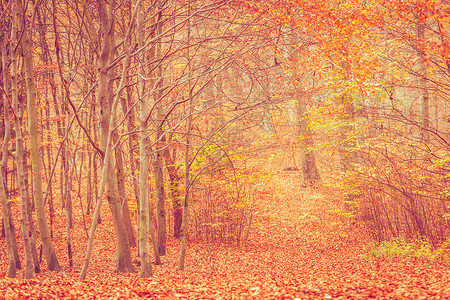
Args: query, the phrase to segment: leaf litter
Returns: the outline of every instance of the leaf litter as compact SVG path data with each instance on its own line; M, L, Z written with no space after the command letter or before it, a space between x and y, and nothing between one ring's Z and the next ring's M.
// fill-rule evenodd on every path
M337 196L326 188L300 188L301 176L297 174L278 173L272 180L258 187L255 195L258 225L251 228L248 240L240 245L210 244L189 241L185 271L177 271L179 241L169 237L167 245L167 255L162 258L162 265L153 266L153 277L146 279L139 278L139 273L127 274L114 273L115 254L112 224L106 208L102 211L102 223L97 231L92 259L86 281L77 280L83 262L87 239L81 223L82 218L75 215L74 229L72 238L74 249L74 268L69 268L66 254L64 228L64 215L57 216L54 228L54 245L63 268L61 272L47 271L43 262L43 271L32 280L23 280L23 270L19 270L17 279L4 278L7 268L5 240L0 243L0 269L2 273L0 280L0 299L140 299L144 298L161 299L408 299L441 299L450 298L450 268L443 263L417 260L381 260L369 256L363 246L370 241L368 233L357 223L346 229L347 233L339 232L337 215L331 212L341 204ZM133 260L138 261L135 249L133 249Z

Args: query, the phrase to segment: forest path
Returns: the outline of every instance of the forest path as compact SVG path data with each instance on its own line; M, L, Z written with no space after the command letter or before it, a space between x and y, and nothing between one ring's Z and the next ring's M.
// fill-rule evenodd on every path
M189 275L183 273L183 279L194 285L190 295L182 292L176 295L181 298L187 296L220 299L415 299L449 298L450 294L450 270L446 265L417 261L384 261L369 257L363 246L370 242L369 235L355 225L349 226L345 232L342 226L347 222L334 212L342 205L342 200L326 188L313 189L300 187L301 175L295 172L279 172L270 180L255 186L255 213L258 217L259 225L251 228L248 241L239 247L231 246L203 247L199 245L191 245ZM199 295L195 290L194 286L205 286L205 294Z
M325 188L313 189L300 187L301 177L297 172L279 172L272 178L254 186L255 202L252 208L259 224L250 228L249 239L238 247L234 245L205 244L194 242L189 243L185 271L177 271L179 241L169 237L167 248L168 254L162 258L163 265L153 266L154 276L147 279L141 279L138 274L114 274L114 260L115 253L111 221L106 210L96 238L93 257L86 282L77 280L81 266L86 238L82 235L73 238L78 251L73 269L68 267L62 234L58 233L57 253L63 266L63 272L51 272L44 270L32 280L0 278L0 299L171 299L398 299L450 299L450 268L442 264L417 261L387 261L370 258L362 247L369 241L368 235L356 227L349 227L347 232L343 231L338 214L332 212L341 205L340 198ZM61 215L58 219L62 232L64 219ZM5 258L2 263L2 270L7 270Z
M325 188L314 189L300 188L301 176L295 173L280 172L270 184L264 185L264 189L275 191L273 198L258 202L261 221L261 226L253 236L249 248L254 250L253 265L253 272L259 271L275 279L275 285L278 286L280 281L285 283L282 291L287 298L312 298L333 299L358 298L362 299L371 298L415 299L450 298L450 272L447 265L418 261L388 261L372 259L363 248L370 240L367 232L357 227L358 224L351 225L335 211L342 206L342 200ZM275 290L267 293L271 295L276 294Z

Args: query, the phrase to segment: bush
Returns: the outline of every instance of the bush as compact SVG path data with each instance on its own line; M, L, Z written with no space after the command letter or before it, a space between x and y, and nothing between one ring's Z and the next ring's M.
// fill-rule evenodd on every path
M415 259L431 261L441 261L448 264L450 263L450 239L441 244L440 246L435 249L433 247L426 239L417 239L409 241L403 238L393 238L393 239L379 243L380 244L372 243L366 246L366 249L372 257L390 260L398 258L401 259Z

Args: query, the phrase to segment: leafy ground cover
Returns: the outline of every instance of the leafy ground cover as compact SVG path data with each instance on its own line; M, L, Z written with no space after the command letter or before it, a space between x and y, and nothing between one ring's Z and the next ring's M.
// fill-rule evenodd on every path
M24 280L20 278L14 279L4 278L7 264L4 238L0 244L0 268L3 276L0 280L0 298L11 299L106 299L131 299L148 298L171 299L365 299L442 299L450 297L450 270L447 264L431 260L405 259L386 259L369 256L365 247L370 241L367 233L356 223L345 228L335 211L340 207L339 197L324 188L314 189L300 187L301 180L300 175L290 172L279 172L272 181L257 187L255 209L258 215L258 224L251 228L247 242L239 246L203 244L191 241L189 245L185 272L177 271L178 240L168 240L168 255L162 258L163 265L153 266L154 276L149 279L140 279L138 274L114 274L114 235L106 207L103 214L103 221L97 233L93 257L86 282L77 280L82 263L87 238L83 230L74 231L73 242L75 250L74 267L69 269L64 246L64 216L57 217L53 241L64 269L60 272L50 272L45 269L32 280ZM75 217L75 226L82 228L82 218Z

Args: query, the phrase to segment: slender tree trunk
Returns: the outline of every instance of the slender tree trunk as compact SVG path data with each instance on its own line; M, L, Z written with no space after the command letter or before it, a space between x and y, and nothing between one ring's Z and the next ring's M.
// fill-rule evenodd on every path
M29 141L30 147L30 153L32 169L32 174L33 192L41 240L42 240L44 253L47 262L48 270L60 271L60 266L51 241L50 234L46 218L46 215L43 198L41 171L41 165L39 148L36 98L36 93L33 70L33 66L31 52L31 43L28 37L28 33L26 29L23 7L21 0L17 0L18 10L20 13L20 18L23 28L21 43L23 56L28 105L27 104L28 121L28 125L30 137Z
M37 233L35 227L33 216L32 206L32 202L27 192L26 198L27 204L27 213L29 229L31 233L30 241L31 247L31 254L33 261L34 267L34 271L36 274L40 273L40 264L39 259L37 253L37 242L36 244Z
M7 185L7 181L8 159L9 155L8 151L10 140L11 135L10 110L10 104L11 99L5 94L3 98L4 122L4 128L3 153L1 167L2 167L3 177L4 181L0 181L5 183L4 187L5 189L5 194L6 196ZM13 251L15 262L15 269L21 269L21 264L18 252L16 235L15 232L15 227L12 219L11 208L11 204L7 203L7 209L8 213L7 214L9 218L2 221L4 222L8 222L10 226L4 225L5 232L9 226L10 231L11 243ZM0 42L2 61L3 89L5 91L9 90L10 82L10 78L7 71L8 70L7 55L7 46L5 42L4 36L0 36L3 41L4 42ZM6 231L5 233L5 239L6 237Z
M419 81L420 95L421 115L422 129L421 133L423 142L430 142L430 136L429 129L430 125L429 102L429 95L427 87L427 68L425 62L426 57L422 49L418 49L419 63L419 72L420 76ZM425 23L417 19L417 37L422 41L425 37Z
M98 193L98 175L97 164L99 160L100 155L98 153L94 152L93 157L93 190L95 191L95 195L99 194ZM94 140L98 139L97 135L98 129L98 124L95 120L93 123L93 131ZM92 107L93 115L96 115L96 104L94 100L93 103ZM99 210L98 215L98 224L101 224L101 215ZM96 201L98 201L98 198L96 198ZM95 97L95 95L92 96Z
M173 153L173 157L172 157L168 148L164 149L164 155L165 165L169 175L169 187L171 203L172 203L173 218L174 238L180 238L180 232L182 220L182 210L180 193L179 188L180 182L180 178L177 172L177 167L175 166L176 158L176 148L174 148Z
M13 240L12 235L15 234L12 230L10 226L8 209L7 205L5 189L3 183L3 175L0 171L0 198L2 210L2 215L5 232L6 244L7 253L8 261L8 277L12 278L16 278L16 263L14 255Z
M162 154L163 150L156 150L156 156L154 168L155 176L156 202L156 208L157 230L157 236L158 251L161 256L166 254L166 224L165 201L165 193L164 186L163 169ZM158 146L163 147L160 142Z
M117 247L117 272L119 273L134 272L134 268L132 264L130 247L129 245L127 231L124 224L118 189L116 176L111 176L115 169L115 164L113 159L110 156L108 161L103 162L107 164L108 173L106 174L106 192L109 206L112 214Z
M354 114L355 110L353 100L351 95L345 93L340 97L341 103L344 108L344 112L343 121L347 123L340 127L340 137L341 141L340 145L341 165L342 173L344 174L348 171L353 170L353 165L355 161L356 156L352 149L356 145L355 141L351 138L351 134L355 128L352 124L354 120ZM346 81L350 79L351 71L351 65L348 59L348 54L344 52L344 59L341 63L341 66L345 73L344 76L344 80Z
M148 79L147 68L147 56L146 51L141 51L139 59L139 98L141 103L139 119L140 123L140 166L139 189L139 252L141 264L140 276L143 278L152 276L152 269L150 257L149 233L150 233L154 250L156 263L160 265L160 259L155 238L155 233L150 213L149 202L149 186L148 182L149 176L149 157L150 149L148 123L150 102L149 96L147 90ZM142 48L145 44L144 37L144 32L145 25L144 18L145 12L143 3L136 3L138 9L137 18L136 34L138 46ZM150 56L154 56L153 48L150 52Z
M180 232L180 241L181 247L178 265L178 270L184 270L187 244L186 240L189 211L189 204L190 176L190 165L191 163L189 158L192 124L193 119L192 115L193 109L193 98L191 78L192 74L191 65L190 49L191 23L188 19L187 28L187 45L186 54L188 62L187 61L188 77L188 96L189 102L187 125L186 137L185 154L185 180L184 184L185 186L185 190L183 202L182 206L183 206L182 222ZM191 0L188 0L188 11L190 15Z
M12 235L11 234L12 240L13 252L16 264L16 269L21 269L22 267L19 255L17 242L16 231L12 216L11 205L9 202L7 206L8 210L9 222ZM36 244L31 243L32 247L32 253L36 255L35 247L32 246ZM37 269L35 267L35 272L39 274L39 265ZM34 227L30 225L32 230L31 231L31 232L35 232ZM30 240L33 241L33 240L34 239Z
M20 121L17 115L15 117L16 146L17 173L21 202L21 214L22 236L24 241L25 255L25 278L33 278L32 250L29 234L27 214L29 208L31 210L29 202L28 194L26 190L27 188L25 181L23 158L24 156L24 150L22 133ZM16 113L19 113L18 104L17 93L13 87L13 101ZM13 65L13 81L15 81L15 76L16 76Z
M22 130L22 123L21 121L23 113L19 102L17 84L17 54L13 43L10 50L12 59L11 62L11 72L13 77L12 84L12 97L11 102L14 113L14 123L16 138L16 159L17 173L16 173L21 202L21 209L22 235L24 239L25 251L25 262L26 260L25 272L26 276L32 278L33 274L29 269L29 257L31 257L34 265L34 273L40 273L40 264L37 253L36 240L37 235L33 218L32 209L33 206L30 197L27 180L28 176L27 171L27 165ZM17 30L16 18L14 16L12 41L16 40L15 33ZM16 262L16 266L19 270L21 267L17 248L15 249ZM26 213L26 218L22 215ZM28 225L25 220L26 219L28 220ZM30 238L29 232L31 232L31 236Z
M86 214L90 216L90 209L93 197L93 193L95 196L95 191L93 190L92 177L92 173L93 163L92 165L93 159L93 152L89 150L88 155L88 160L87 158L88 163L87 178L86 182L87 188L87 205ZM90 130L92 126L92 122L93 116L92 114L89 114L88 119L88 123L87 128Z
M27 249L27 241L24 242L25 246L25 252L30 251L30 254L27 254L25 259L28 260L28 256L32 257L35 273L40 273L40 261L43 260L38 258L36 243L37 235L33 216L34 204L31 198L28 187L28 167L26 151L24 144L24 140L22 131L25 130L22 126L23 112L22 106L19 102L17 94L12 98L17 100L12 101L15 113L14 119L16 138L16 155L17 173L18 183L21 201L21 215L23 207L26 207L26 212L28 220L27 239L29 239L30 249ZM14 90L17 90L17 83L16 81ZM43 247L43 243L40 246L41 252ZM16 71L12 72L17 74L17 65L16 67ZM23 230L21 234L25 234Z
M55 1L52 1L53 15L53 25L55 37L56 59L58 66L61 83L64 88L61 91L63 100L63 110L66 116L66 122L64 126L64 135L65 145L62 144L61 155L64 173L61 177L61 191L63 195L63 201L66 217L66 242L69 266L73 268L73 258L71 238L72 220L72 208L71 187L72 185L71 170L69 163L70 159L69 129L70 115L68 107L69 107L70 97L70 90L69 83L64 78L61 64L62 56L59 46L59 34L56 28L56 21L57 9ZM66 34L70 41L70 31ZM76 170L75 167L71 169ZM74 160L75 158L75 152L74 154Z
M22 131L19 117L20 111L19 105L18 88L17 81L18 83L17 59L16 44L17 38L16 34L18 31L21 20L21 6L16 5L14 9L11 39L12 42L11 47L11 63L12 85L12 102L14 114L14 119L16 138L16 150L17 172L21 203L21 215L22 235L24 243L25 257L25 278L29 279L33 278L33 268L30 242L29 237L29 233L26 215L28 202L27 198L26 187L24 179L24 153Z
M101 24L101 30L103 37L102 51L99 63L99 74L98 95L101 112L101 147L106 153L106 149L112 147L107 143L112 143L113 128L114 128L117 102L112 96L111 78L112 74L110 67L113 61L114 43L114 19L115 1L110 1L108 10L104 0L97 0ZM112 153L108 157L105 155L104 163L108 172L102 175L106 177L106 193L113 220L116 239L117 253L117 272L134 272L134 268L132 263L129 243L122 212L118 187L115 162ZM124 72L129 68L125 65L129 62L129 54L127 54L127 58L124 64ZM124 84L122 84L115 98L117 98ZM124 46L129 48L129 45Z
M11 219L10 211L8 208L7 198L5 190L4 177L7 177L2 174L7 174L8 149L10 137L9 107L7 96L0 90L0 99L3 104L4 116L4 134L2 154L2 169L0 172L0 199L2 211L2 215L8 260L8 278L16 278L16 259L14 253L14 242L16 242L13 238L15 234L14 228L11 227L10 219ZM8 83L9 83L7 71L7 59L6 46L4 42L6 39L4 35L0 33L0 43L2 59L1 75L3 76L3 90L5 91L9 88Z
M136 241L134 236L134 232L132 224L131 219L128 202L125 191L125 179L123 162L122 151L120 145L115 147L116 168L116 172L118 185L118 189L120 198L120 203L122 208L122 212L124 221L124 225L126 229L129 242L131 247L136 247ZM115 141L119 140L117 134L114 134L115 138L114 139Z
M113 176L109 176L115 168L112 153L113 130L115 122L118 105L122 90L125 86L126 75L130 64L130 39L131 31L133 27L136 10L135 8L133 16L125 37L124 44L126 51L125 59L117 92L111 104L110 110L101 112L104 113L109 112L109 119L107 125L103 123L101 128L104 134L104 129L105 125L109 129L107 133L106 140L102 145L105 148L104 155L101 184L97 196L97 204L94 213L90 231L85 260L78 280L84 280L86 276L88 266L93 247L93 241L97 224L102 201L103 194L105 187L109 187L106 192L113 219L117 248L117 272L121 273L128 272L134 272L129 245L121 214L120 203L118 200L117 177ZM102 109L106 108L102 104L107 101L108 83L108 70L112 48L112 35L113 25L114 1L110 2L109 16L104 0L97 0L100 17L102 24L103 41L102 52L99 64L99 80L98 93ZM101 120L104 122L103 115ZM103 134L102 141L105 139Z
M71 240L72 216L72 210L71 187L70 171L69 160L69 139L67 139L65 143L66 151L64 152L65 156L64 162L65 162L64 166L65 188L65 202L66 224L66 242L68 259L70 267L73 267L72 247ZM69 122L69 115L67 115L66 120L66 130L68 130ZM66 137L69 134L66 132Z
M46 28L45 7L43 10L41 5L37 10L36 13L38 23L37 27L39 34L39 38L40 46L42 50L42 56L43 62L47 65L51 65L52 61L48 45L46 38ZM48 88L46 85L45 90L46 95L45 96L47 108L45 111L45 116L48 121L44 125L47 132L46 137L46 141L48 145L51 145L53 137L51 133L51 124L52 122L50 118L51 113L50 106L50 97L48 97ZM53 239L53 224L54 214L52 180L49 180L47 184L48 184L48 191L50 226L50 235ZM50 83L52 96L54 93L54 76L53 72L49 72L48 74L44 75L46 79ZM47 147L46 155L47 161L48 166L52 166L52 147Z
M140 277L144 278L152 276L152 268L150 258L149 235L149 228L153 225L150 219L149 201L148 188L149 190L148 178L149 174L148 170L149 166L149 141L148 122L149 106L148 96L141 92L145 92L146 80L141 80L140 87L141 91L140 96L142 96L141 102L140 121L140 169L141 167L139 182L140 201L139 212L139 244L140 248L139 251L141 263ZM138 19L137 27L140 28L140 23ZM138 41L143 41L143 38L138 37ZM141 9L139 13L141 15Z
M317 168L315 154L313 137L312 136L312 131L308 124L308 120L306 114L306 106L303 101L305 100L300 98L297 104L297 112L298 134L298 138L300 139L301 149L301 167L303 178L302 186L313 186L320 181L320 176Z
M134 141L137 141L136 134L129 134L127 142L128 142L129 153L130 167L131 170L133 187L137 210L136 211L136 224L138 224L137 229L138 232L137 235L139 238L139 232L140 228L139 223L139 206L140 208L139 201L139 183L136 174L136 169L137 171L136 164L134 154ZM133 126L134 122L132 106L132 92L129 86L126 88L127 94L127 99L122 98L122 105L123 111L126 116L127 122L127 131L131 133L134 129ZM138 254L139 256L139 245L137 245ZM137 244L139 241L137 238Z
M156 116L156 157L154 167L156 199L157 236L158 250L160 255L162 256L166 254L166 223L165 200L164 180L163 175L163 145L162 141L164 133L163 130L163 109L162 102L163 92L162 88L163 84L162 65L160 62L157 68L157 90L155 94ZM161 57L161 39L160 35L162 34L162 5L161 0L156 1L156 8L158 11L156 19L157 28L156 33L157 37L156 46L156 58L158 61Z

